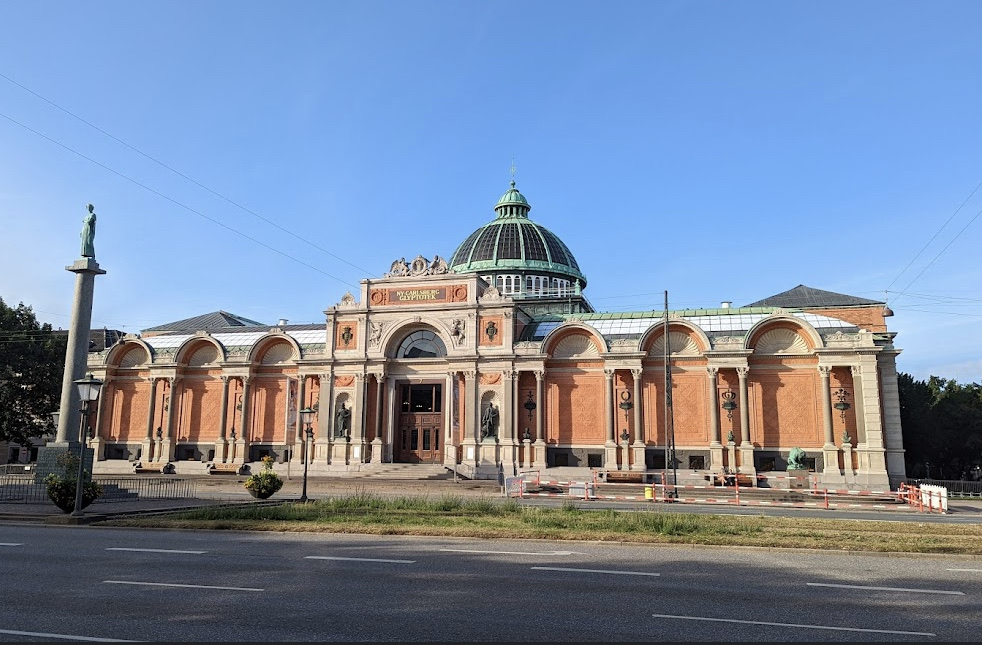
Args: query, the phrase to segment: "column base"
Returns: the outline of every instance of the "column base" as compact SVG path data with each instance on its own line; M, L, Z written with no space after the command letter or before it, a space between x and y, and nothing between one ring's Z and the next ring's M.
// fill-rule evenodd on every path
M740 455L740 465L737 472L741 474L746 474L755 475L756 471L754 457L755 448L753 444L746 443L740 445L739 449Z
M711 460L710 461L710 468L711 472L716 473L722 472L724 469L724 462L723 457L724 447L719 441L713 441L710 445Z
M376 437L371 443L371 464L381 464L383 461L383 443L380 437Z
M547 467L547 447L545 442L540 439L535 441L533 446L534 450L533 468L534 468L544 471Z
M632 457L631 470L634 471L646 471L647 469L645 455L646 451L645 446L642 442L636 441L631 448Z
M607 442L604 447L605 458L604 459L604 468L607 470L618 470L617 455L618 449L617 445L612 442Z

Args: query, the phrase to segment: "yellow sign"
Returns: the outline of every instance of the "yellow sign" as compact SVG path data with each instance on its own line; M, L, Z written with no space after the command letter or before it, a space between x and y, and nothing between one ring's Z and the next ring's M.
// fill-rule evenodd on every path
M446 297L442 294L443 289L416 289L414 290L396 291L396 300L404 302L413 301L442 300Z

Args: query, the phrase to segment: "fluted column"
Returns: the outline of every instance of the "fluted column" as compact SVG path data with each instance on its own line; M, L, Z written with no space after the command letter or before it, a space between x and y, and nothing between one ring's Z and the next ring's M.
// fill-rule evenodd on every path
M533 450L534 454L533 467L540 470L544 470L547 466L547 449L544 434L544 429L543 418L545 405L544 398L544 382L545 370L535 370L536 384L536 437Z
M371 459L372 463L382 464L383 459L384 442L383 435L384 431L383 426L383 402L385 394L385 389L386 377L384 373L375 373L376 387L375 426L375 436L372 442L372 455Z
M615 372L613 369L604 369L605 384L604 397L605 408L604 413L604 420L606 437L605 448L605 468L608 470L615 470L618 468L617 457L617 446L615 438L614 417L614 392L613 383Z
M739 400L741 426L740 465L738 469L740 473L752 474L756 473L754 458L754 447L750 439L750 420L748 384L749 367L738 367L737 371L739 383Z

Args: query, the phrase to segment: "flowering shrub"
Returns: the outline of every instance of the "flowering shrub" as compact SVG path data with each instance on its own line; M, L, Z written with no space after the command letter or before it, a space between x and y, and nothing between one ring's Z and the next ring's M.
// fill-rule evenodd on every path
M268 455L262 458L263 468L260 472L250 475L247 479L244 485L255 497L263 499L267 498L282 488L284 482L277 473L272 470L273 462L273 458Z
M58 457L58 462L63 471L62 475L51 473L45 478L46 490L48 496L55 505L64 512L68 513L73 511L75 504L79 456L67 451ZM105 492L102 486L88 477L89 473L84 471L83 476L81 508L85 508Z

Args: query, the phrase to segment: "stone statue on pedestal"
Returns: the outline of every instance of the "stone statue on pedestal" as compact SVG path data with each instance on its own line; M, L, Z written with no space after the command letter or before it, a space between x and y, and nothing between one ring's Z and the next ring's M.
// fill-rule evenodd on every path
M93 204L88 204L88 214L83 220L83 227L80 234L81 242L81 256L95 259L94 241L96 224L96 217Z

